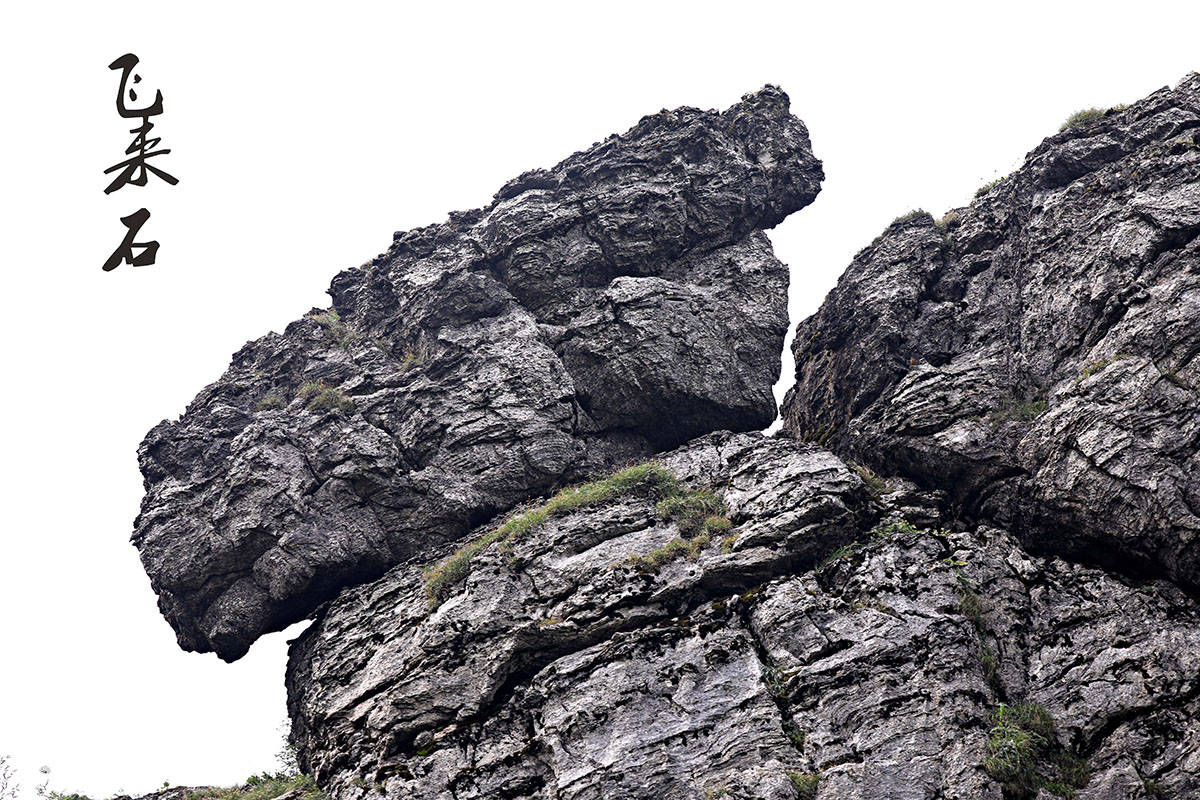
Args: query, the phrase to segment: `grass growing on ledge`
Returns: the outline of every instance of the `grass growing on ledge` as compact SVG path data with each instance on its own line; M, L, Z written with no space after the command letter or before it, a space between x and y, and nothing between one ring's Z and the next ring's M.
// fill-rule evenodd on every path
M1030 422L1039 416L1047 410L1047 400L1024 401L1011 396L1006 396L1001 399L998 407L992 411L990 418L994 427L998 427L1010 421Z
M445 560L426 569L424 573L425 586L430 608L435 609L447 599L454 587L469 575L471 559L495 542L510 549L515 539L527 534L555 516L561 516L579 508L595 505L633 494L645 494L665 500L683 493L678 481L670 471L655 462L646 462L620 470L605 478L560 491L541 506L510 517L497 528L460 548Z
M346 398L338 388L329 386L321 381L309 381L302 385L298 392L298 397L304 400L308 409L315 411L337 410L348 413L355 411L355 405Z
M337 311L331 308L327 311L312 315L311 319L326 330L335 343L344 348L348 347L356 342L361 338L359 334L349 329L345 324L340 321L340 317Z
M268 394L258 400L254 407L255 411L276 410L284 408L287 404L282 398L275 394Z
M707 488L694 491L682 492L669 496L658 503L656 509L658 516L664 519L674 519L681 533L689 537L699 532L705 524L706 520L724 511L724 503L715 493Z
M855 462L847 462L847 464L863 481L870 495L875 499L879 499L891 490L885 480L867 466L859 464Z
M933 218L931 214L925 210L918 208L897 217L889 225L895 225L909 222L928 217L932 220Z
M656 573L662 566L684 557L694 558L716 538L722 537L724 545L729 545L728 553L732 548L732 541L728 534L733 524L724 514L726 508L722 499L708 488L690 491L680 491L659 502L656 508L659 517L665 520L674 520L681 535L645 554L633 554L622 562L644 573Z
M1060 128L1058 132L1062 132L1072 128L1092 123L1104 117L1105 113L1103 110L1095 108L1088 108L1077 111L1070 115Z
M1010 706L1002 703L989 712L988 719L992 726L986 748L984 767L990 776L1004 784L1007 796L1032 797L1041 789L1063 798L1074 798L1076 789L1086 785L1090 771L1086 761L1065 750L1055 739L1053 718L1043 707L1033 702L1023 702Z
M973 197L977 199L989 192L1003 181L1004 177L999 177L984 184L977 189Z
M318 788L312 778L306 775L282 773L266 773L251 777L242 785L230 787L198 789L188 794L188 800L271 800L287 792L296 790L300 792L297 800L329 800L328 796Z
M796 795L799 800L814 800L817 796L817 791L819 783L819 776L814 773L800 773L790 771L786 773L796 792Z

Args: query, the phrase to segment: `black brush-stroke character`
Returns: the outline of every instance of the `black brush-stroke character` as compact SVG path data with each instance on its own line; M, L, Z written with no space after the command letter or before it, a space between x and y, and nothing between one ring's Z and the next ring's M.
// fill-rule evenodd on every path
M128 103L137 101L137 92L130 84L131 75L133 85L141 82L141 76L132 72L139 60L136 55L128 53L109 64L110 69L121 70L121 80L116 102L118 113L122 118L140 118L143 124L129 131L136 136L124 153L132 157L105 170L105 174L120 170L116 177L104 191L109 194L128 184L143 186L147 184L149 174L153 174L171 185L178 184L178 179L166 172L148 163L148 159L170 153L169 148L155 149L161 143L161 138L148 136L154 124L149 119L163 112L163 100L161 91L156 91L154 102L143 108L131 108Z
M150 213L145 207L119 220L128 228L122 242L108 259L103 266L103 271L110 271L123 263L127 263L135 267L145 266L154 264L159 245L158 241L140 242L134 241L142 226L150 218ZM135 248L139 248L141 252L135 253Z

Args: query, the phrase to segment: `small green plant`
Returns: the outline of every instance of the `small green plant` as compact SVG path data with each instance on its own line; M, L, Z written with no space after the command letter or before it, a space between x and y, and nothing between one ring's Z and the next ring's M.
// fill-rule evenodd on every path
M819 776L815 773L803 773L788 771L787 776L791 782L796 793L797 800L813 800L817 797L817 793L819 782Z
M861 551L864 547L857 540L848 544L840 546L828 555L815 567L819 571L831 566L839 562L844 561L848 562L853 560Z
M1143 779L1142 784L1143 792L1146 797L1155 800L1167 797L1165 791L1160 783L1154 780Z
M725 536L732 527L732 521L723 515L726 506L719 496L709 489L686 491L681 490L661 500L656 507L656 512L661 519L674 521L682 535L647 553L631 555L622 562L641 572L649 574L655 573L663 566L683 557L694 558L715 538L724 537L723 542L730 537Z
M1000 399L998 407L991 413L991 420L994 426L999 426L1012 421L1030 422L1046 411L1048 406L1046 400L1042 399L1031 401L1024 401L1011 396L1006 396Z
M271 773L264 773L252 776L241 786L197 789L188 794L186 800L272 800L286 793L294 791L299 792L295 800L329 800L328 796L316 786L315 782L311 777L301 774L290 774L285 772Z
M1075 382L1076 387L1088 378L1102 371L1114 362L1133 357L1127 353L1116 353L1118 354L1091 362L1083 369Z
M1014 791L1028 791L1034 788L1037 781L1038 756L1048 748L1053 727L1044 709L1035 703L1028 702L1010 706L1002 703L988 714L992 726L986 748L984 767L988 773Z
M348 413L353 412L355 408L354 404L342 394L339 388L329 386L322 381L308 381L299 388L298 397L305 401L306 407L315 411L322 411L335 410Z
M674 494L661 500L656 507L656 512L661 519L673 519L680 531L685 537L694 535L706 526L706 520L720 514L725 510L723 501L711 489L700 489Z
M908 535L914 535L922 533L922 530L918 528L911 523L904 519L893 522L875 528L870 532L870 536L877 539L890 539ZM934 535L939 535L940 531L934 530L928 532Z
M788 682L797 673L794 671L790 673L778 666L770 663L764 667L762 674L763 680L769 694L778 699L785 699L788 694Z
M702 534L689 539L676 537L665 544L644 554L634 554L628 557L624 563L643 573L652 574L657 572L665 565L684 557L695 558L711 539L706 535Z
M925 218L933 219L932 215L923 209L918 208L897 217L891 223L892 226L906 223L920 219Z
M1091 774L1086 761L1065 750L1054 737L1054 721L1050 714L1037 703L1027 701L1012 705L1000 704L989 712L987 721L991 724L984 763L985 771L1004 785L1006 794L1018 797L1033 797L1041 788L1062 798L1074 798L1076 789L1085 786Z
M847 462L851 468L863 481L868 491L874 499L879 499L890 491L889 487L885 480L868 467L854 462Z
M1090 124L1104 117L1105 113L1103 110L1095 108L1087 108L1075 112L1069 116L1059 129L1059 133L1073 128Z
M603 479L561 490L541 506L510 516L501 525L477 539L461 547L446 559L427 568L424 573L425 586L430 608L435 609L447 599L454 587L469 575L471 559L495 542L510 553L515 539L526 535L552 517L564 515L578 508L595 505L628 495L641 494L664 499L680 494L682 490L678 481L670 471L655 462L646 462L617 471Z
M980 661L985 677L989 684L995 685L997 680L999 665L998 659L994 651L985 647L981 654Z
M328 311L312 315L311 319L326 330L334 341L341 347L348 347L361 339L359 334L349 329L345 324L340 321L340 317L337 311L331 307Z
M986 631L986 626L984 617L985 611L983 601L963 576L959 576L960 580L960 595L959 612L966 618L971 621L978 632L982 633Z
M265 396L258 400L254 407L256 411L276 410L284 408L287 404L285 400L277 395L272 393Z
M792 720L788 720L783 723L783 729L790 742L798 749L803 749L806 739L806 732L797 726Z
M988 193L1002 182L1004 178L1000 177L987 182L978 188L973 197L977 199Z

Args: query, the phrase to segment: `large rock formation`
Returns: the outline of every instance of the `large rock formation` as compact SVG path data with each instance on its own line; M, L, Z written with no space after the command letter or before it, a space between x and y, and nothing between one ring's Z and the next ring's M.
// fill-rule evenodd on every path
M431 610L420 565L400 566L375 583L344 592L292 648L288 680L294 739L309 770L338 798L744 798L858 798L1002 798L992 727L1002 702L1032 704L1047 718L1046 742L1031 758L1051 791L1089 798L1188 797L1200 789L1200 607L1167 581L1132 582L1055 558L1030 557L1008 532L985 525L939 528L944 500L901 480L868 484L817 445L753 435L718 434L697 440L659 460L691 488L719 487L732 528L717 536L664 517L649 498L636 494L554 519L473 558L466 579L442 605Z
M163 422L149 433L138 452L147 490L133 539L181 647L237 659L259 635L298 621L343 588L378 577L390 566L460 537L483 520L563 481L721 429L759 430L777 415L770 388L778 376L786 318L787 273L761 232L813 200L823 177L802 122L789 113L787 95L769 86L721 113L686 108L659 113L548 170L531 171L504 186L487 208L452 215L447 223L397 235L391 249L371 262L339 274L332 283L333 306L243 347L222 379L206 388L176 422Z
M1192 74L1177 86L1054 135L1031 152L1021 168L939 222L921 212L898 220L857 256L817 314L800 324L794 341L798 381L782 406L786 430L886 472L946 490L965 513L1004 523L1039 550L1169 577L1200 588L1200 75Z
M1018 171L939 222L922 212L897 221L857 257L819 312L797 329L797 383L786 399L784 436L753 434L773 418L769 388L779 365L786 275L760 231L813 198L821 172L782 92L768 88L724 112L666 111L556 167L509 183L490 207L399 238L388 254L333 281L334 307L246 347L178 422L154 429L141 452L149 491L135 538L181 644L235 659L261 633L308 614L316 621L292 646L287 675L293 740L302 764L335 799L740 800L1126 800L1200 797L1200 564L1197 560L1200 412L1200 75L1046 140Z

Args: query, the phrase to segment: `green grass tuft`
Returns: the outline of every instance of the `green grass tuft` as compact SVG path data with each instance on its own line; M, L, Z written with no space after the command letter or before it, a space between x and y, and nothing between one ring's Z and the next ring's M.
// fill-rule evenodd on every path
M705 534L712 536L723 536L731 530L733 522L724 516L715 515L707 517L704 521L703 529Z
M901 224L917 220L923 218L929 218L932 222L933 218L932 215L923 209L918 208L897 217L889 225L894 225Z
M1061 747L1054 736L1054 720L1040 704L1027 701L1010 706L1002 703L989 712L988 719L991 725L984 763L985 770L995 779L1003 783L1007 795L1030 798L1042 789L1063 798L1074 798L1076 789L1085 786L1091 774L1087 762Z
M1094 122L1104 117L1105 113L1103 110L1095 108L1088 108L1077 111L1070 115L1064 123L1060 126L1059 132L1063 132L1072 128L1089 124Z
M340 317L337 311L331 308L327 311L312 315L311 319L326 330L334 341L341 347L346 348L363 338L357 333L353 331L340 321Z
M302 385L298 392L298 397L304 400L307 408L314 411L322 411L335 410L347 413L352 413L355 409L353 402L346 398L338 388L329 386L322 381L309 381Z
M232 787L196 789L188 794L187 800L272 800L287 792L296 790L300 792L298 800L330 800L327 795L317 787L313 779L306 775L294 775L286 773L263 774L251 777L242 785Z
M803 749L806 739L806 733L795 722L788 720L783 723L783 729L786 735L795 748L799 749Z
M680 490L659 502L655 510L662 519L674 521L681 535L663 545L645 554L633 554L622 562L643 573L654 574L663 566L684 557L694 558L715 539L721 538L723 552L730 552L735 538L728 533L733 527L732 521L722 514L726 509L723 500L709 488L689 491Z
M672 473L657 463L645 462L618 471L604 478L560 491L539 507L511 516L497 528L460 548L446 559L424 571L425 586L430 608L435 609L449 597L454 587L469 575L471 560L490 545L497 542L510 551L515 540L539 527L552 517L565 515L576 509L599 504L624 496L636 494L665 499L681 492L680 484Z
M1000 177L987 182L978 188L973 197L977 199L988 193L997 186L1004 180L1004 177Z
M819 776L815 773L801 773L790 771L786 773L795 790L798 800L813 800L817 797L817 793L819 782Z
M1011 421L1031 422L1047 410L1047 402L1043 399L1032 401L1023 401L1011 396L1001 398L999 405L991 414L991 422L997 427Z
M708 518L721 514L725 509L723 500L708 488L674 494L659 502L656 508L657 514L664 519L674 519L681 533L686 537L692 536L701 530Z
M1115 362L1121 360L1132 358L1132 355L1127 353L1117 353L1117 354L1089 363L1081 372L1074 385L1077 386L1093 375L1102 371Z
M868 491L874 499L879 499L890 491L889 487L885 480L868 467L854 462L847 462L847 464L863 481Z
M268 394L257 401L254 407L255 411L277 410L284 408L287 404L284 399L275 394Z
M974 590L964 583L961 587L961 594L959 606L960 614L971 621L978 632L983 633L986 629L984 617L985 609L982 599Z

